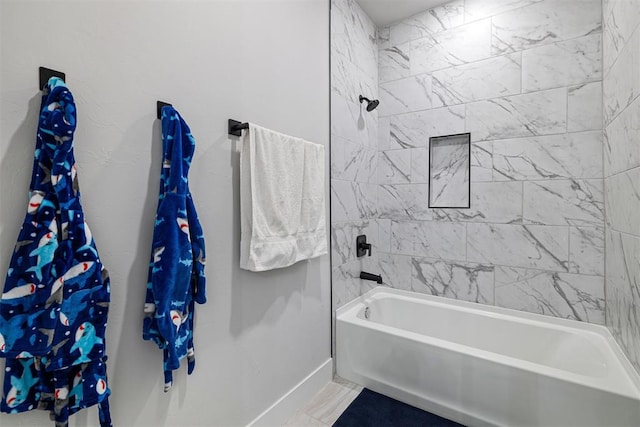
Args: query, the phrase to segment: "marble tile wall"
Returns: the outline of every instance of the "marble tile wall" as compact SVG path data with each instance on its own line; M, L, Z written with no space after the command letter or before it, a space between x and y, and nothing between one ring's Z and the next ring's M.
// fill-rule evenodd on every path
M605 102L604 119L613 118L607 132L618 139L635 138L636 146L622 145L610 150L610 170L618 173L640 163L637 139L640 133L630 134L629 125L639 127L640 101L628 98L621 90L640 93L640 84L625 82L619 90L602 86L603 67L609 66L613 81L620 81L632 73L640 77L640 33L626 24L622 33L603 37L602 0L456 0L378 31L380 100L377 142L377 202L375 211L379 240L379 268L388 286L593 323L605 324L605 242L613 239L631 260L640 244L630 238L638 206L619 209L614 217L618 234L605 233L605 204L616 204L640 192L640 187L633 185L633 172L611 178L610 187L618 190L608 195L603 180L603 93ZM429 137L471 132L471 209L428 209ZM603 56L603 48L611 43L624 57L622 66ZM638 285L633 292L628 286L618 290L618 301L640 297ZM639 320L640 312L621 311L618 323L624 323L632 313ZM639 1L614 1L628 8ZM619 45L623 38L631 43L628 47Z
M606 215L605 233L606 271L606 323L635 367L640 372L640 214L640 125L640 2L632 0L603 0L603 40L604 168L604 200Z
M373 282L363 282L358 278L361 270L374 272L378 271L377 248L372 257L357 258L355 250L356 235L366 234L370 243L378 246L378 222L377 217L378 175L389 176L389 182L401 182L403 172L400 159L394 158L388 162L388 169L383 164L379 171L377 158L378 110L368 113L358 99L360 94L372 99L378 98L378 55L376 27L354 0L331 0L331 221L333 306L336 308L367 291L372 287Z

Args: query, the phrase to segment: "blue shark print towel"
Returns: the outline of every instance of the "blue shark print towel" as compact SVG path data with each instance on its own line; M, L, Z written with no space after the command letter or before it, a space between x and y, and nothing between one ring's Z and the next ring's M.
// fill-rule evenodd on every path
M84 408L98 404L101 427L111 425L108 403L109 392L106 373L105 332L110 294L108 273L101 263L91 232L85 221L81 205L73 148L73 138L76 125L76 111L72 94L60 78L50 79L43 93L37 133L35 156L27 211L10 264L0 302L0 357L6 358L3 393L0 405L2 412L15 413L38 409L49 410L56 426L66 426L70 415Z
M195 148L195 141L186 123L172 106L164 106L162 112L163 161L161 173L159 202L156 216L144 311L143 338L154 342L163 350L164 366L165 392L172 387L172 371L178 369L183 358L187 357L189 375L194 371L195 363L193 336L195 303L204 304L206 300L205 285L205 249L203 233L188 186L188 174Z

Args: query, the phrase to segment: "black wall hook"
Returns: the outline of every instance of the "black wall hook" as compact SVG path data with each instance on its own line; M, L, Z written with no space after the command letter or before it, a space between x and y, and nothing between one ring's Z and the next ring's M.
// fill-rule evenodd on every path
M39 88L40 90L44 89L47 84L48 80L52 77L58 77L65 81L65 73L51 69L43 67L39 67Z
M173 105L162 101L157 101L157 118L160 119L161 119L162 109L164 106L171 106Z
M228 123L228 134L230 135L237 136L241 136L241 131L245 129L249 129L249 124L247 123L243 123L229 118Z

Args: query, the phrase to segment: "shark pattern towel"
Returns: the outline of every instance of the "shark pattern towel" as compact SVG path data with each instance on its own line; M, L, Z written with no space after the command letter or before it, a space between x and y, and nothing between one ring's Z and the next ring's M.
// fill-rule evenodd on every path
M56 426L66 426L70 415L84 408L98 404L101 427L110 426L106 368L105 333L110 295L108 272L101 263L91 232L85 221L81 205L73 148L73 138L76 125L76 111L72 94L60 78L49 79L43 93L37 133L35 156L27 212L10 263L0 303L0 357L6 358L3 395L0 405L2 412L15 413L38 409L50 410Z
M178 369L183 358L187 357L189 375L193 372L195 365L193 337L195 303L204 304L206 300L205 281L205 249L203 232L198 219L188 184L188 174L195 148L195 141L186 123L173 107L165 106L162 110L163 159L161 172L159 202L156 215L144 311L143 338L154 342L163 350L165 393L172 387L172 371Z

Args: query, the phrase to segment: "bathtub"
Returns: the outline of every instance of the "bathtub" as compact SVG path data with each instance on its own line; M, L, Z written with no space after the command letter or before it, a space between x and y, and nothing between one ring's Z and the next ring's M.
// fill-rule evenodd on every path
M339 376L396 399L468 426L640 426L640 379L607 329L597 325L379 287L338 309L336 321L336 363Z

